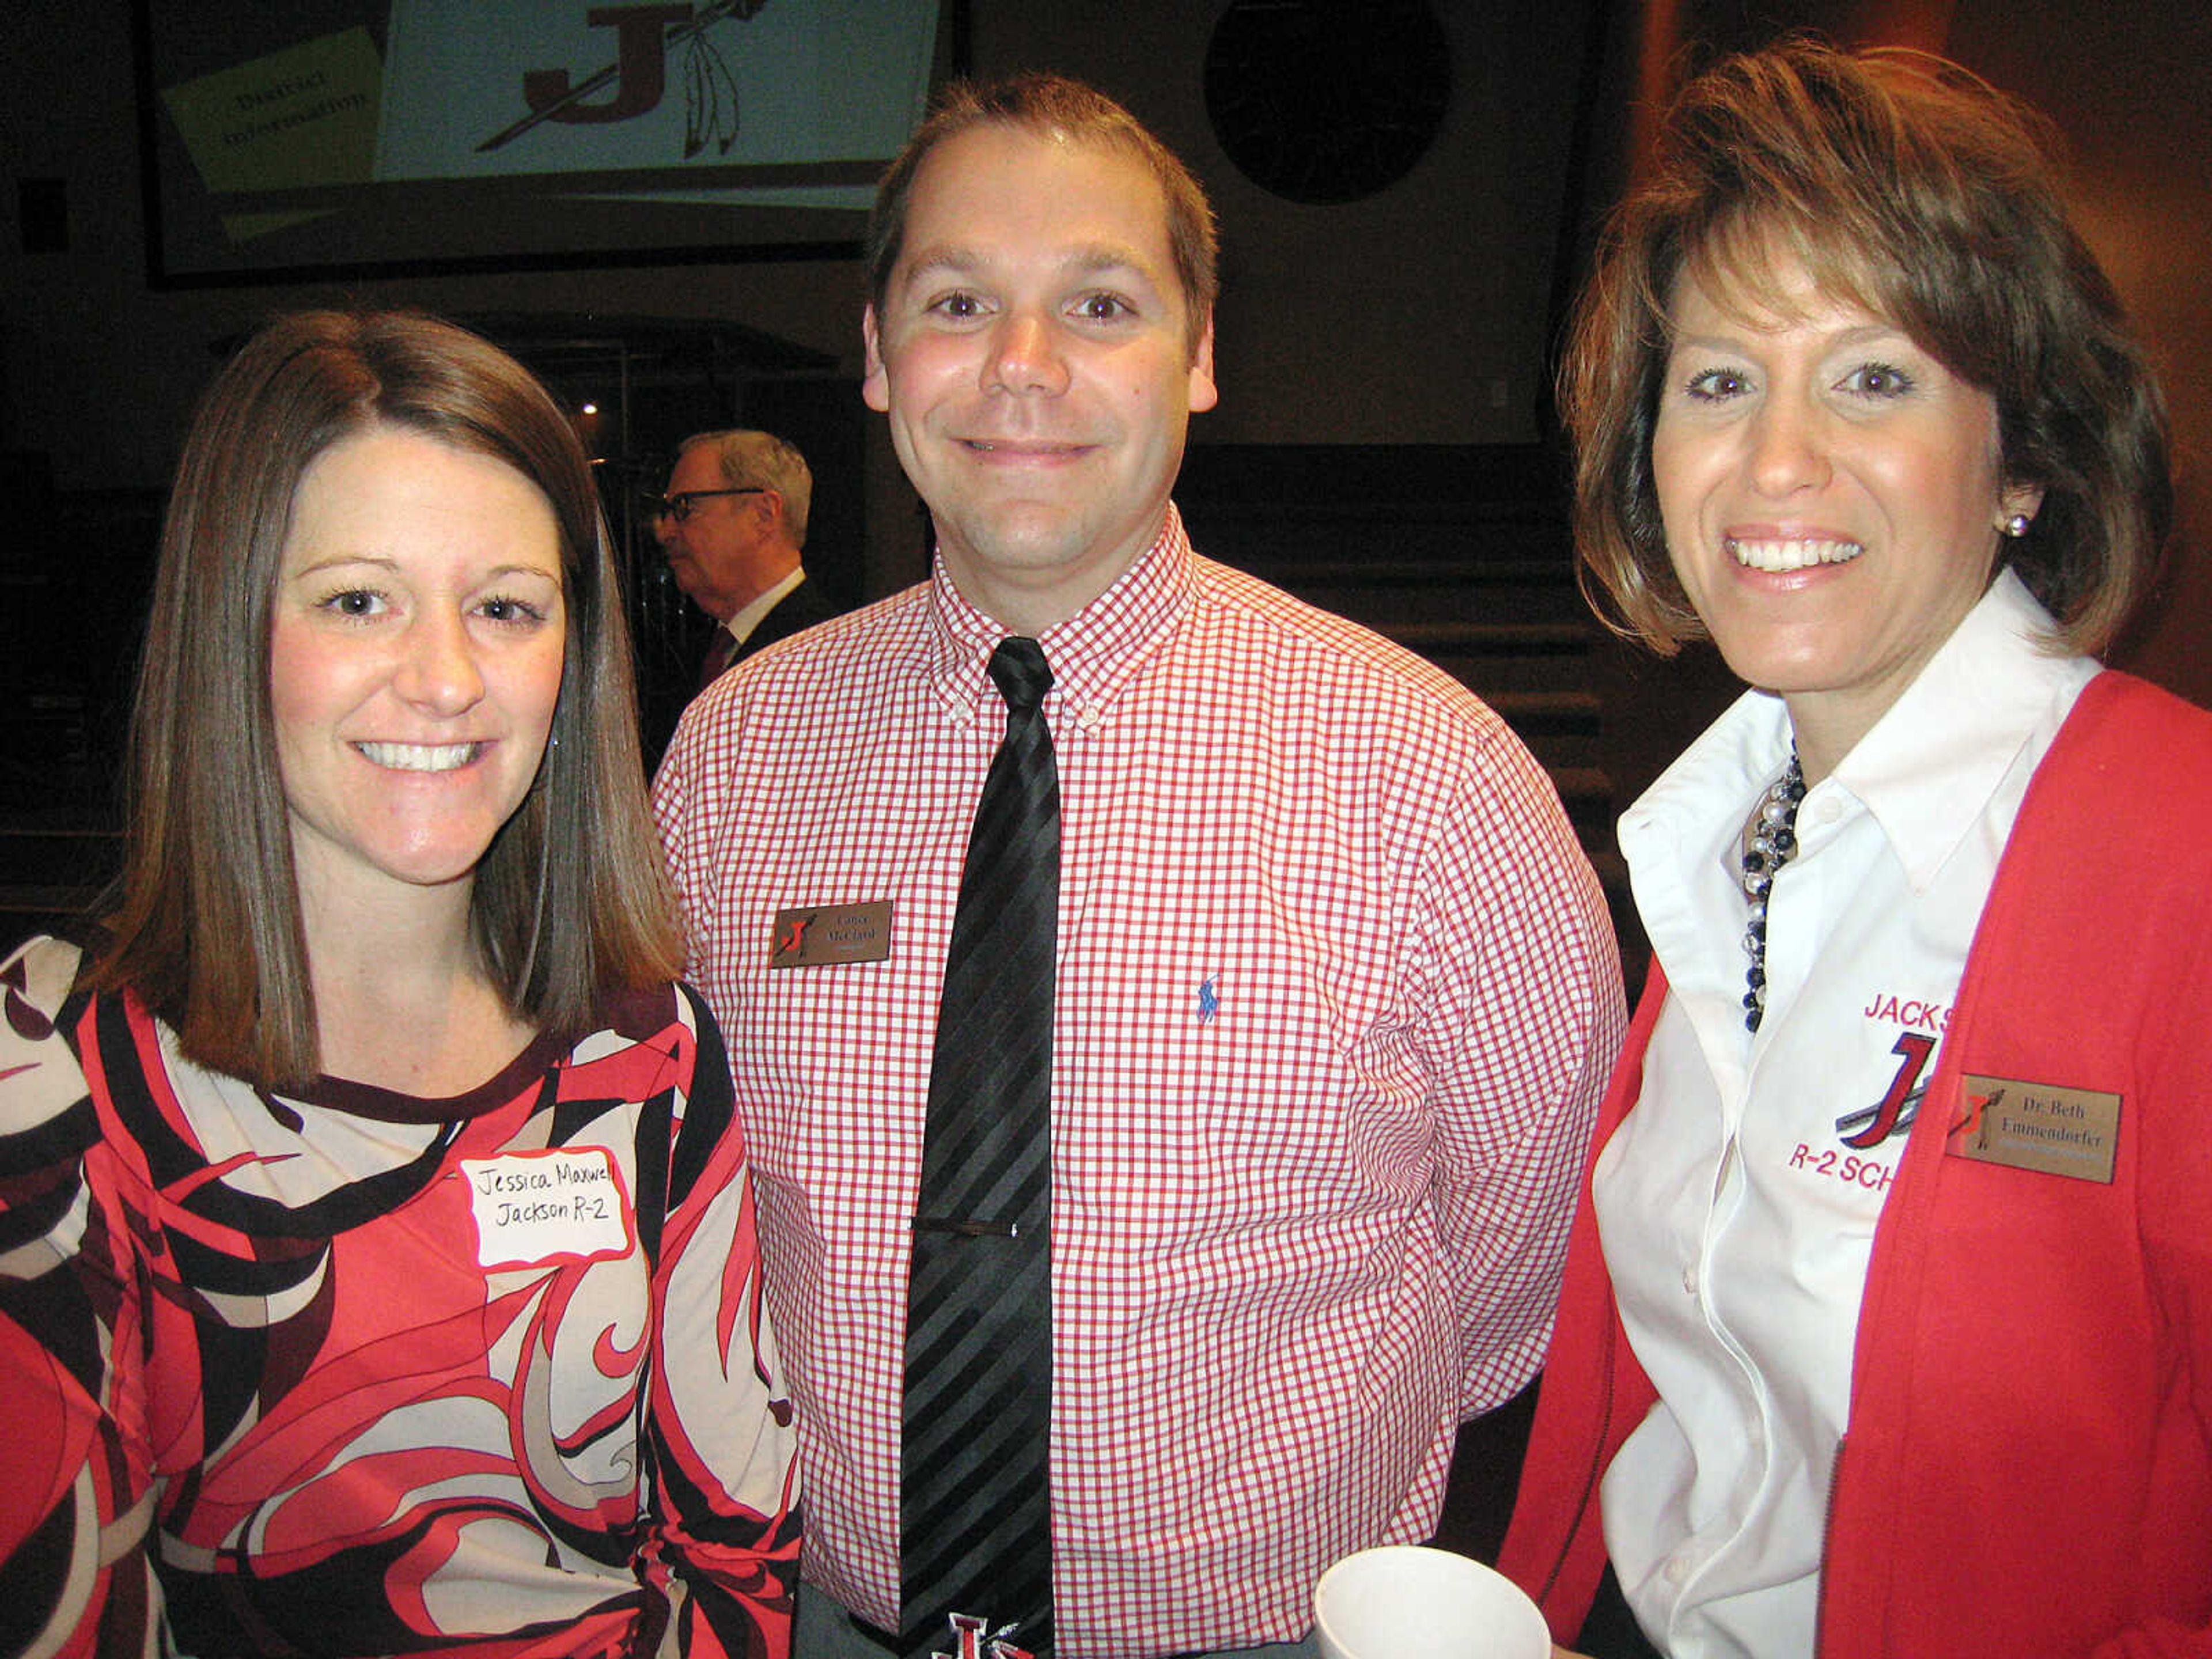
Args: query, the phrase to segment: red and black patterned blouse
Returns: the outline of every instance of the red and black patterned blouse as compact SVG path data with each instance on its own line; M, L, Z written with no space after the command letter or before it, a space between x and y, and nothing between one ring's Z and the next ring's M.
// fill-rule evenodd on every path
M434 1102L331 1079L296 1099L267 1094L183 1060L170 1031L130 997L72 995L75 948L43 939L0 969L0 1651L75 1654L469 1655L785 1655L799 1543L788 1409L763 1321L751 1192L718 1031L688 989L627 999L568 1050L542 1041L467 1095Z

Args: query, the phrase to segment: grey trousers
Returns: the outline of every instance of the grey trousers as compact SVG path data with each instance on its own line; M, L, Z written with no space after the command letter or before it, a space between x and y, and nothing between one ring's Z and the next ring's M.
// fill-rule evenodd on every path
M811 1586L802 1586L799 1591L792 1659L888 1659L885 1650L855 1628L842 1607L825 1593ZM1230 1650L1200 1656L1190 1656L1188 1659L1317 1659L1317 1647L1310 1633L1302 1642Z

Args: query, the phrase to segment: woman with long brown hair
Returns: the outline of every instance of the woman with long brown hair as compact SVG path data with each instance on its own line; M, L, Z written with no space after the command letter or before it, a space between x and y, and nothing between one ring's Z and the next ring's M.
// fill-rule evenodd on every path
M788 1420L761 1313L749 1181L719 1036L699 1000L675 984L679 930L644 810L623 615L587 463L562 412L519 365L471 334L420 315L311 313L278 319L226 366L198 411L170 503L136 710L125 877L87 946L38 939L0 967L0 1385L16 1477L0 1485L0 1614L35 1653L364 1654L783 1654L797 1550Z

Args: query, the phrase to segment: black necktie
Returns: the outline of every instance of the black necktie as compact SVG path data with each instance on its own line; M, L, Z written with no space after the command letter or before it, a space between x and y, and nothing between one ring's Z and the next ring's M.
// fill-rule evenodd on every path
M1008 1643L1041 1656L1051 1651L1048 1442L1051 1362L1048 1232L1050 1066L1060 844L1059 786L1051 737L1040 706L1053 677L1036 640L1002 640L988 666L1009 710L1006 733L988 771L969 844L949 951L929 1086L922 1172L912 1240L902 1468L902 1636L909 1654L958 1653L950 1618L983 1620L988 1637L1014 1623Z

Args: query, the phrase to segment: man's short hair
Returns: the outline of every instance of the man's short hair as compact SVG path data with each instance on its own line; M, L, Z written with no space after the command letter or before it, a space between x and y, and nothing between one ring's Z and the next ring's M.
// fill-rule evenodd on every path
M900 252L914 180L927 156L940 144L980 125L1001 125L1115 149L1141 162L1158 182L1166 198L1168 243L1187 311L1187 347L1194 357L1218 295L1218 234L1214 213L1202 187L1182 161L1119 103L1083 83L1056 75L1026 73L994 82L957 82L948 87L879 182L865 246L869 298L880 318Z
M811 493L811 469L796 447L772 433L756 429L726 429L696 434L685 439L678 447L678 458L697 447L713 446L726 486L735 489L756 488L774 490L781 500L783 525L793 545L803 549L807 538Z

